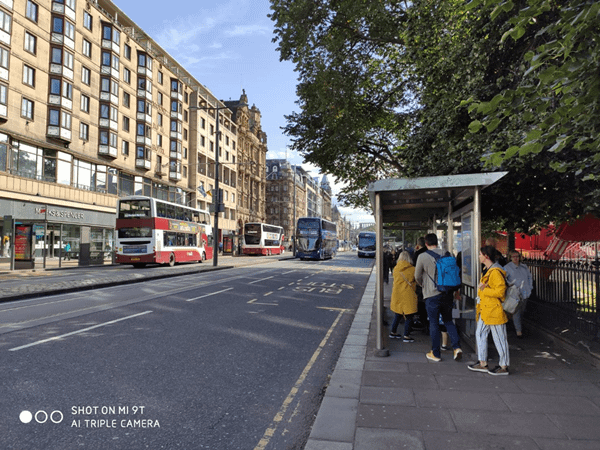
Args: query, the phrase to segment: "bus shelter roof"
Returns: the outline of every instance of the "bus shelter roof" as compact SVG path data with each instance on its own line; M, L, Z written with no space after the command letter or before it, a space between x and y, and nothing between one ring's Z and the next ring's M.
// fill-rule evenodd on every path
M422 224L428 222L434 217L441 218L448 214L450 204L454 211L467 205L471 200L477 187L482 189L494 183L505 176L509 172L491 172L487 173L480 173L397 179L385 179L369 183L368 190L373 211L377 215L375 197L379 193L382 218L382 222L386 224L403 224L402 228L423 228Z

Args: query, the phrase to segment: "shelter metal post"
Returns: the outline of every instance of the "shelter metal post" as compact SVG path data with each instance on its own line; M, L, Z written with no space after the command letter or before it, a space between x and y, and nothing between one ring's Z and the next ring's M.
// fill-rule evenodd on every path
M448 225L447 229L448 239L447 251L454 255L453 248L454 250L454 231L452 215L453 213L453 208L452 201L448 202L448 216L447 214Z
M478 258L479 252L482 244L481 239L481 209L480 205L481 199L481 187L477 185L474 189L473 206L473 234L474 250L475 254L473 255L475 267L475 278L474 283L477 287L481 274L481 265Z
M376 233L376 312L377 334L375 355L384 357L389 355L389 350L384 348L383 339L384 297L383 274L383 217L381 207L381 198L378 192L375 197L375 211Z

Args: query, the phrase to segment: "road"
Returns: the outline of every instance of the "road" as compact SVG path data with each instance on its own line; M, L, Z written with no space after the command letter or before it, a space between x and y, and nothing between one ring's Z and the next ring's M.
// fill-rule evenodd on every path
M365 287L373 260L358 259L354 253L343 253L333 260L320 262L279 261L113 287L0 304L0 448L23 449L240 449L301 449L306 441L321 399ZM80 276L90 277L89 269Z

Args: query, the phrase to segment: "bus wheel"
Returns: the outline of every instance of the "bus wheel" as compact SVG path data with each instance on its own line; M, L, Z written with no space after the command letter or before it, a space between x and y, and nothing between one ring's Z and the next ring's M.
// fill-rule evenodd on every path
M175 257L173 253L171 253L169 259L168 265L171 267L173 267L175 264Z
M146 265L146 263L134 263L133 266L135 268L144 268Z

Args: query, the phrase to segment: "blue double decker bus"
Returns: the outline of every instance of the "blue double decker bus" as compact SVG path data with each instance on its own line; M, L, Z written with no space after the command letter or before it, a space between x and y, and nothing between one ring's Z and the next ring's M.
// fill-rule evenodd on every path
M337 249L337 228L336 224L321 218L307 217L298 219L296 231L296 256L302 260L309 259L321 260L322 259L333 258Z

